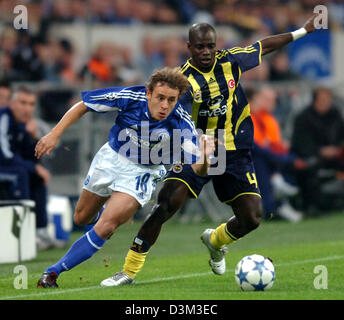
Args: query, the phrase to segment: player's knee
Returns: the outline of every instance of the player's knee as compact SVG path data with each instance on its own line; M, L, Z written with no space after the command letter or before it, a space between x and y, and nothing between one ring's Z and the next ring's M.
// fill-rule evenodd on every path
M97 234L103 239L110 239L110 238L114 233L118 226L120 226L122 223L120 221L114 220L103 220L98 223L97 224L95 227Z
M246 223L247 230L250 231L254 230L254 229L258 228L261 222L261 217L254 215L255 216L251 216Z
M83 226L89 224L90 222L87 214L83 209L79 209L77 208L74 215L73 220L75 224L79 226Z
M73 218L74 223L79 226L82 226L86 224L80 213L80 211L76 211Z
M260 224L262 219L262 207L260 198L256 197L250 197L242 200L236 207L235 214L239 222L240 234L244 235L252 231L257 228Z
M173 196L171 197L164 197L158 202L159 210L159 219L162 223L166 221L180 208L182 204L181 205L180 200Z
M246 224L247 231L251 231L259 227L260 224L262 219L262 209L260 204L259 206L252 208L249 215L247 215Z
M165 201L164 202L164 209L169 213L173 213L177 211L180 207L182 204L180 200L177 195L173 195L170 197Z
M114 223L107 223L109 224L104 224L101 229L99 236L104 239L110 239L110 238L113 234L115 232L116 226Z
M180 207L182 205L180 201L177 196L173 193L160 193L158 199L159 212L159 216L164 220L165 220L176 212Z

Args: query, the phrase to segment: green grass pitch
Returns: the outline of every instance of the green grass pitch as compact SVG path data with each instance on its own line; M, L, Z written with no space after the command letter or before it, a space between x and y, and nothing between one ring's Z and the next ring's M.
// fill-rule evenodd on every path
M143 269L136 278L136 285L116 288L103 288L99 286L100 281L121 269L128 249L141 223L122 225L104 247L89 260L69 271L62 273L58 281L59 289L36 289L36 282L45 268L56 262L65 253L67 249L57 249L40 252L35 260L20 263L28 268L28 289L14 289L14 280L19 275L14 273L14 267L19 264L0 264L0 300L89 300L225 300L331 300L344 299L344 213L338 213L329 216L305 220L296 224L279 221L263 222L259 228L232 246L226 256L227 272L222 276L213 275L208 265L208 253L199 238L205 228L218 226L211 222L196 224L180 224L174 218L165 224L159 239L148 255ZM234 279L234 269L238 261L246 255L255 253L272 258L276 272L276 280L271 290L264 292L241 292ZM327 268L328 289L315 289L314 284L315 278L321 274L314 273L314 269L318 264ZM71 241L77 239L82 233L73 233Z

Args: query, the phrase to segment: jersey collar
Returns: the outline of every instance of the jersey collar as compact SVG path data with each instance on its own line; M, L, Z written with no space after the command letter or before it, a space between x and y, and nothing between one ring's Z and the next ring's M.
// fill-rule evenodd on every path
M206 72L203 72L201 71L193 65L191 63L191 59L190 57L187 61L187 64L201 74L207 74L213 72L214 69L217 62L217 58L215 55L215 60L213 65L210 71Z

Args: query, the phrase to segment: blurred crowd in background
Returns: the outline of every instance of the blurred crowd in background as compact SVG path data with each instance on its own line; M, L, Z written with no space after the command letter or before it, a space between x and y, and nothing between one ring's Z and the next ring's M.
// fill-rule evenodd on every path
M143 81L152 68L168 65L180 65L187 55L185 41L179 37L161 40L148 36L143 39L140 53L134 53L125 44L108 41L94 49L91 59L75 66L75 62L81 53L68 38L60 39L49 36L49 28L55 23L76 23L81 22L137 26L144 24L184 24L189 25L197 21L206 21L216 26L225 25L238 31L244 39L249 39L256 34L269 35L294 30L302 25L310 15L318 1L308 0L297 1L279 0L260 1L256 0L241 1L237 0L218 1L202 0L56 0L29 0L25 1L7 0L0 0L0 20L6 25L0 36L0 78L5 78L11 81L45 81L75 83L82 81L87 70L99 81L116 84ZM290 78L287 56L283 52L249 77L259 80L281 80ZM329 8L331 29L344 28L344 3L340 1L322 1ZM24 4L28 9L29 20L30 25L28 30L14 30L13 25L13 7L18 4ZM218 47L223 48L247 43L224 43L220 37Z
M224 24L233 26L243 32L255 31L262 28L267 29L269 33L275 33L298 26L299 21L304 19L316 5L323 4L327 6L330 11L334 24L343 27L343 4L341 0L301 0L297 1L289 0L247 0L243 1L237 0L117 0L24 0L2 0L0 4L1 20L6 21L9 17L14 5L23 4L28 6L31 21L38 25L43 22L48 23L60 22L65 23L73 23L87 20L94 23L122 24L126 25L135 24L190 24L201 19L217 25Z
M230 27L242 36L242 42L232 43L218 35L217 45L219 49L246 45L257 40L256 35L265 36L295 30L306 21L319 1L309 0L292 1L286 0L129 0L30 0L24 1L0 0L0 20L2 24L0 31L0 107L8 105L13 84L20 82L39 84L43 88L45 84L62 85L64 90L41 90L38 95L39 114L47 123L55 123L80 95L80 90L74 89L83 85L87 79L91 79L92 87L125 86L144 83L153 70L165 66L175 67L181 64L189 57L184 37L176 36L157 38L147 33L142 39L139 52L135 52L123 42L108 41L99 43L84 61L76 45L71 39L52 36L49 32L57 23L67 24L88 23L139 27L143 25L181 25L188 26L195 22L203 21L214 25ZM280 211L288 220L299 221L302 215L295 208L302 211L319 212L329 207L344 208L344 203L336 199L344 196L344 128L342 116L344 106L327 87L312 91L303 91L298 87L283 88L272 85L268 88L254 89L250 82L258 82L275 84L281 81L300 81L304 76L291 71L289 58L285 49L263 58L261 66L243 74L241 78L250 100L255 128L255 156L257 164L257 175L262 174L261 180L268 181L268 185L262 185L266 218L272 212ZM342 30L344 26L344 1L320 1L329 9L331 30ZM29 30L16 30L13 26L13 7L21 3L27 7L30 20ZM301 192L300 200L291 203L285 199ZM324 181L325 197L314 191ZM279 190L285 197L281 199L275 192ZM327 185L330 180L335 183Z

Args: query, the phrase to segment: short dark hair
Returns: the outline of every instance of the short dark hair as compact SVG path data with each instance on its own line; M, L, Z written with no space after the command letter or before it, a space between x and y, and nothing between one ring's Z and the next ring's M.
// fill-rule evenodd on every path
M154 71L153 73L146 84L146 87L152 92L155 87L158 83L165 84L174 89L178 89L179 90L179 94L181 95L187 91L187 90L190 86L190 84L185 76L180 72L180 68L178 67L174 68L164 67L164 68Z
M210 31L214 33L216 36L216 31L214 27L207 23L198 23L194 24L190 27L188 35L189 42L191 42L194 37L195 34L198 33L204 34Z

